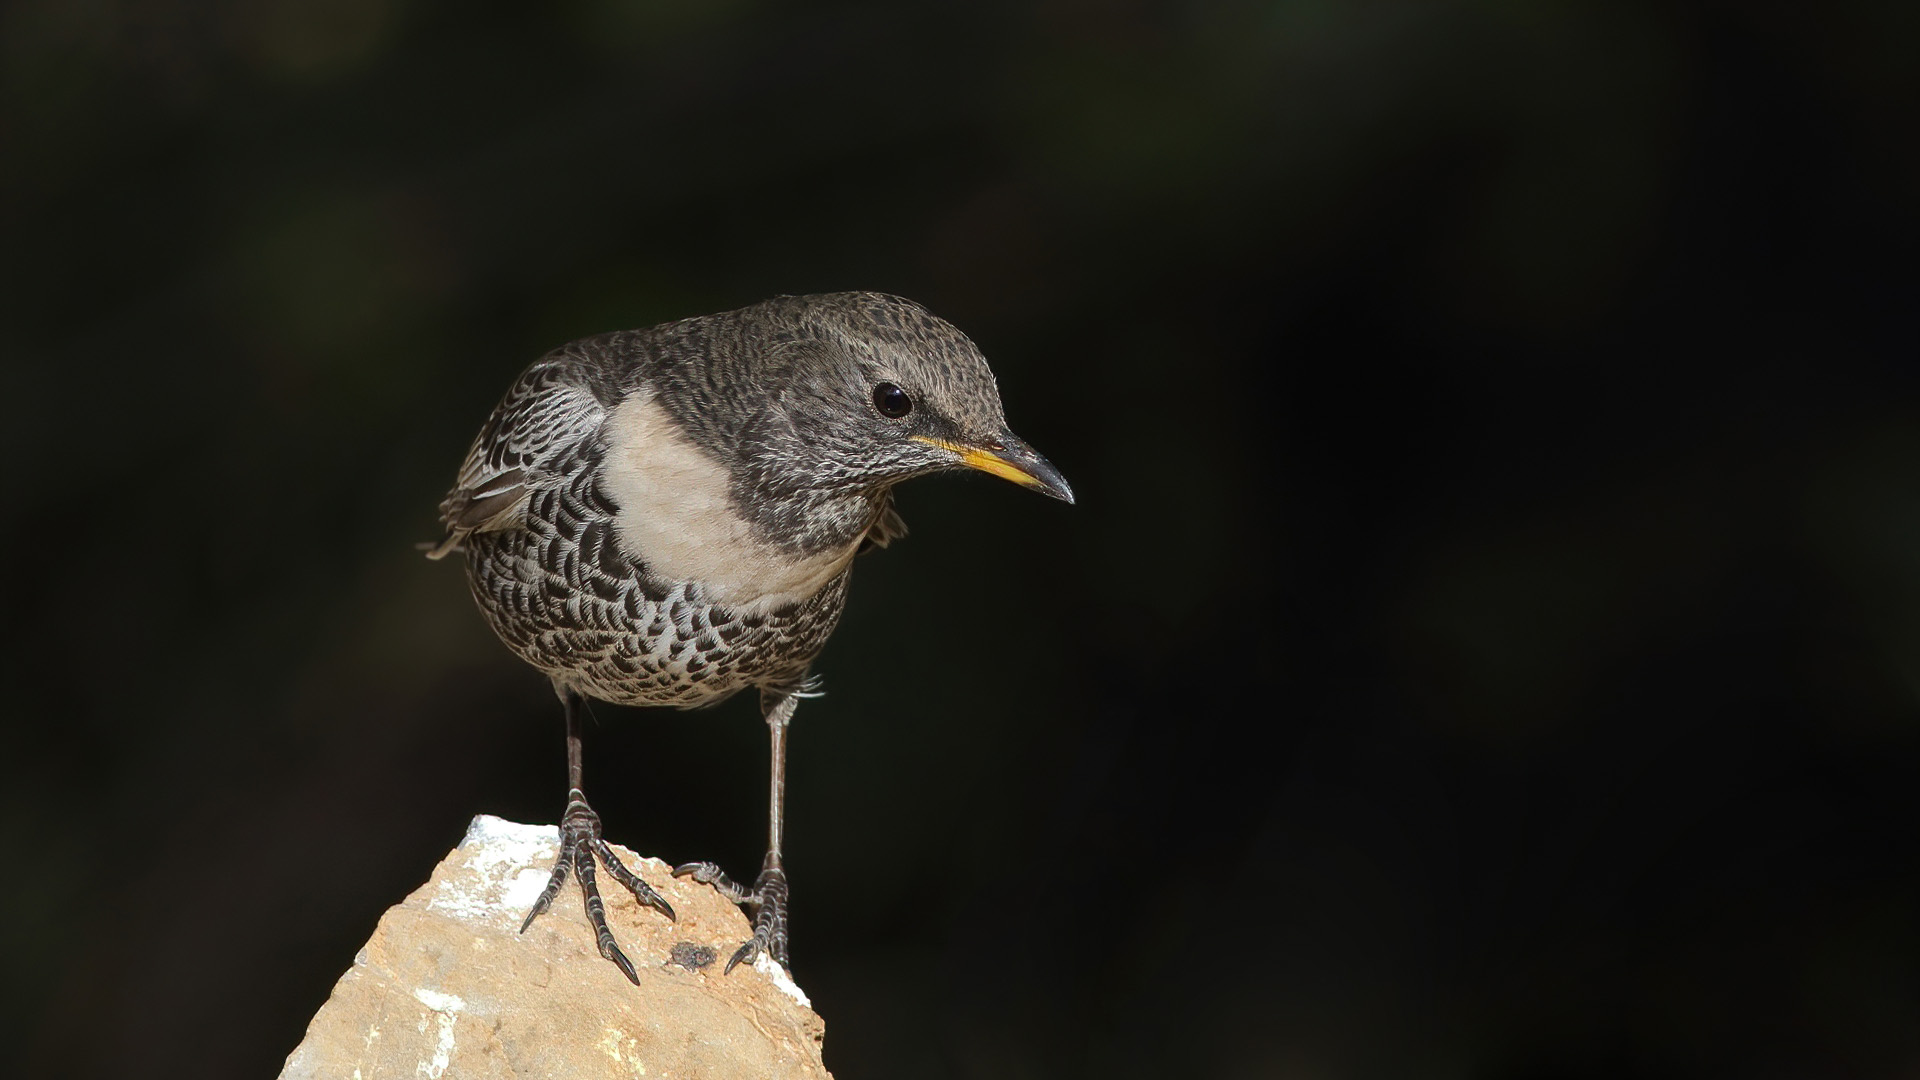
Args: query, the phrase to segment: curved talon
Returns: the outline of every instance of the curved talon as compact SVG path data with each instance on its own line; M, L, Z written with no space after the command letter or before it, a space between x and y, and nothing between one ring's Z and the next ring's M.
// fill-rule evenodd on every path
M520 927L520 933L524 933L538 916L545 913L550 909L552 900L567 879L571 861L563 847L548 881Z
M757 934L740 946L731 957L723 970L723 974L729 974L738 965L744 962L751 966L764 946L761 936Z
M635 987L640 985L634 966L619 948L610 939L602 943L601 952L603 957L613 962Z

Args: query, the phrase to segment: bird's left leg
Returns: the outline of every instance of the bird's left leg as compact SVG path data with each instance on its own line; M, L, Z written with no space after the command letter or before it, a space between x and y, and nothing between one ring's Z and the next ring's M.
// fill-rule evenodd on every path
M576 691L555 684L566 714L569 799L560 827L560 851L548 881L520 928L523 934L549 908L572 871L582 889L586 912L601 955L612 961L629 980L639 985L635 968L616 943L605 916L605 906L596 881L596 859L614 880L628 888L639 902L674 920L676 916L670 904L623 863L603 838L601 819L586 801L582 788L582 699Z
M674 869L675 876L691 876L695 881L710 884L728 898L752 911L754 936L738 948L725 967L726 973L742 962L752 964L762 951L784 967L788 965L787 903L789 890L782 863L784 784L787 730L799 699L794 693L762 693L762 708L770 730L771 760L769 803L769 845L761 871L751 889L745 889L726 877L715 863L705 862L687 864Z

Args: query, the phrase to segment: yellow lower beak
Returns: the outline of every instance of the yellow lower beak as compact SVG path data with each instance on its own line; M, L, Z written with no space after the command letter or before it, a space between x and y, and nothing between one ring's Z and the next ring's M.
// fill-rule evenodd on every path
M933 437L914 435L911 440L939 448L955 455L957 463L1045 493L1072 504L1074 499L1071 489L1057 470L1027 444L1009 435L1002 438L997 446L991 448L967 445Z

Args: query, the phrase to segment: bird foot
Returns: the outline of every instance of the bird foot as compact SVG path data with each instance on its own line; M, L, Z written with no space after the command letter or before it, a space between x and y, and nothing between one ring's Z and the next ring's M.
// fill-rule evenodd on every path
M614 880L627 887L641 905L653 908L672 921L677 921L674 911L667 901L622 863L602 837L601 819L587 804L580 790L571 790L569 804L560 825L560 851L548 882L521 926L522 934L540 914L546 913L571 872L578 877L584 897L585 907L601 955L615 964L628 979L638 985L636 969L616 944L605 915L605 907L596 882L596 858Z
M677 877L690 877L697 882L710 885L730 900L753 912L754 935L736 950L725 967L724 973L729 973L740 963L752 964L762 952L784 967L788 966L787 904L789 891L786 875L778 863L770 857L751 889L746 889L729 879L716 864L709 862L689 863L676 868L672 873Z

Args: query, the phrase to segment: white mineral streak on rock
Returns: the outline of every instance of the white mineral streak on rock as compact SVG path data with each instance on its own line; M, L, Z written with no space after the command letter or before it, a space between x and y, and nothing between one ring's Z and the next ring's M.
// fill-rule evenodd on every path
M638 1040L620 1029L608 1027L604 1032L598 1047L617 1065L621 1065L628 1074L639 1077L647 1075L647 1070L637 1053Z
M449 882L429 902L430 907L461 917L474 917L518 911L523 919L545 882L558 849L558 827L516 824L490 815L475 816L457 851L464 855L473 874ZM547 864L548 870L538 869L537 862Z
M810 1008L810 1000L791 978L786 969L763 952L755 958L754 969L769 977L774 986L788 995L801 1006Z
M416 1075L425 1075L430 1080L439 1080L448 1068L455 1045L455 1017L466 1005L460 997L417 987L412 995L434 1013L437 1032L432 1059L420 1062L416 1069Z

